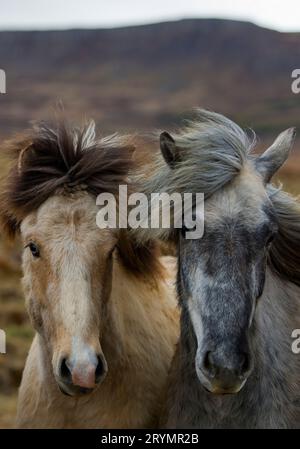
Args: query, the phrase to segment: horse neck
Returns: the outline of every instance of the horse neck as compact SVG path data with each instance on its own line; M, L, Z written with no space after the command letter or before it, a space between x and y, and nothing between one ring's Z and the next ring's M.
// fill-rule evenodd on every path
M253 349L256 356L263 355L260 360L261 364L267 364L270 362L274 363L274 359L279 362L287 360L291 363L292 356L291 343L292 343L291 336L293 330L299 326L300 314L300 288L296 285L274 274L267 267L265 287L263 294L258 303L254 319L253 328L255 336L253 340ZM294 357L295 360L300 358Z
M132 273L125 268L120 260L116 257L113 262L111 293L106 305L106 312L104 320L105 324L102 335L102 342L103 350L108 362L109 366L118 370L123 366L130 362L131 354L138 354L139 336L147 334L148 328L151 335L151 314L156 314L156 302L162 301L166 291L164 290L162 282L151 283L150 279L138 276Z

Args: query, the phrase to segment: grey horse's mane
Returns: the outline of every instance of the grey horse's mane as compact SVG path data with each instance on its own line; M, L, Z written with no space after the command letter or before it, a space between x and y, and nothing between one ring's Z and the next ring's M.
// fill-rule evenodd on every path
M275 189L273 185L268 185L267 190L276 212L279 225L279 232L273 243L269 252L269 265L273 271L281 277L300 286L300 204L298 200L287 193L278 189Z
M141 191L149 195L153 192L182 193L186 192L197 193L202 192L207 198L222 188L240 173L246 163L250 160L255 161L255 156L252 152L256 143L255 133L251 137L236 124L229 119L219 114L204 110L198 109L196 119L188 122L186 126L172 135L176 143L179 161L172 169L167 165L160 152L154 155L154 159L139 178ZM276 212L279 224L279 232L269 252L269 266L279 276L300 286L300 204L297 199L269 184L267 190ZM150 234L160 238L169 239L173 237L172 232L162 229L150 230L146 229L138 232L140 240L148 238Z
M209 111L198 109L196 119L186 122L186 126L176 133L172 133L178 152L179 163L172 170L165 162L160 153L156 155L151 167L145 172L152 173L142 184L146 193L157 192L202 192L209 197L233 179L242 169L256 143L255 134L251 138L236 124L224 116Z

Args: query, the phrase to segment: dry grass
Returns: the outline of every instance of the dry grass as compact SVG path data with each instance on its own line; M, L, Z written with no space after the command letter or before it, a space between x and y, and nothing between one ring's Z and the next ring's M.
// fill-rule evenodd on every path
M20 282L21 273L19 268L17 255L18 250L5 242L0 240L0 328L5 330L7 338L7 353L0 356L0 428L7 428L13 426L16 407L17 389L21 379L22 372L27 354L33 334L24 306L24 302Z
M5 429L12 428L14 427L14 423L16 412L17 393L15 393L8 396L9 395L4 395L0 394L0 429Z

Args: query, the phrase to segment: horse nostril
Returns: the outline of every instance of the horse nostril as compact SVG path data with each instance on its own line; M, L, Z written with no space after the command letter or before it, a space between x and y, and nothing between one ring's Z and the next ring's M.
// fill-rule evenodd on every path
M214 377L216 374L216 365L215 367L213 356L211 351L207 351L203 359L202 366L204 372L209 373L210 377Z
M94 357L93 361L89 360L85 361L76 360L76 363L72 362L67 358L62 358L60 363L59 372L60 381L64 384L66 384L70 387L71 386L81 387L90 390L94 389L96 385L100 383L103 379L105 375L107 370L107 365L104 356L100 355L101 356Z
M67 365L67 359L65 358L63 359L62 359L60 367L60 377L66 382L71 382L72 376L71 372Z
M100 356L98 356L98 362L97 367L95 373L95 382L98 383L99 383L101 379L105 373L106 372L106 368L105 363L102 357Z
M230 376L237 377L242 376L250 370L250 356L248 353L244 352L232 354L232 357L221 357L216 353L211 351L207 351L204 356L202 361L201 368L203 372L211 378L222 377L232 375Z
M242 353L240 357L241 357L240 364L240 374L243 374L250 370L250 358L248 354L246 353Z
M207 370L209 370L210 366L210 351L208 351L205 355L203 361L203 367Z

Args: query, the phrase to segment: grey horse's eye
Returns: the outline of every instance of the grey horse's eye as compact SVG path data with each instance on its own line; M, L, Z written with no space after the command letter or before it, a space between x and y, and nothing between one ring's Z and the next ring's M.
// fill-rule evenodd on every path
M33 256L33 257L37 258L40 257L40 251L38 245L33 242L30 242L29 244L25 246L25 248L29 248Z
M273 233L272 235L269 236L267 240L266 245L269 246L273 241L275 237Z
M272 232L268 237L266 241L266 247L269 247L272 243L274 240L276 236L276 232Z

